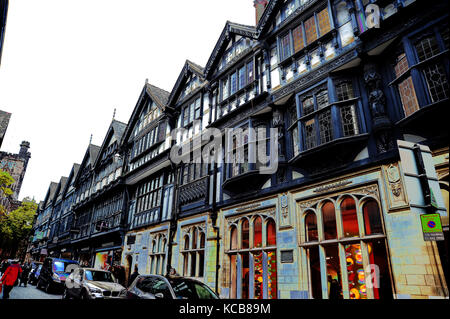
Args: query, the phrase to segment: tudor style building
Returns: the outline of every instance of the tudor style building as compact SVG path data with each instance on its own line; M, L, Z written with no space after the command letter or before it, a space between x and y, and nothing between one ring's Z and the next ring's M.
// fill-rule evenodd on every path
M181 275L204 281L224 298L257 299L294 298L331 299L448 298L448 134L443 113L449 102L449 47L448 4L443 1L431 5L420 0L380 1L352 0L273 0L255 2L257 25L247 26L227 21L204 68L187 60L170 94L146 82L116 148L108 154L109 132L101 149L90 145L74 183L77 197L73 230L79 232L70 240L79 253L73 257L101 268L93 257L107 242L96 242L93 229L103 234L102 225L110 229L111 219L95 213L98 201L113 200L115 192L123 192L121 264L127 268L127 275L137 264L140 273L167 274L172 268ZM117 185L95 195L102 176L102 151L123 165ZM445 241L424 241L419 215L437 211L441 216Z

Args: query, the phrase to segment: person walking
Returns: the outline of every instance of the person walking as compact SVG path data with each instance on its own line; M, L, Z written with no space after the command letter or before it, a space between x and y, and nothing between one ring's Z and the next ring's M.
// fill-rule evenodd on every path
M30 271L31 271L31 265L29 261L22 263L22 273L20 278L20 282L19 286L21 286L23 283L25 288L26 287L27 287L28 280Z
M15 283L20 273L22 273L22 269L20 266L18 261L14 261L6 270L0 280L0 284L3 285L3 299L9 299L9 295L14 286Z
M139 275L138 269L138 265L136 264L134 267L134 272L133 272L128 280L128 288L133 282Z

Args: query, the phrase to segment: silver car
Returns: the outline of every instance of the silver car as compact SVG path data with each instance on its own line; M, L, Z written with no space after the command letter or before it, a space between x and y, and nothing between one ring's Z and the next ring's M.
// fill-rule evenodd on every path
M108 271L91 268L76 268L69 276L66 281L63 295L63 299L77 298L82 299L114 298L118 298L127 290L122 285L118 284L112 273Z

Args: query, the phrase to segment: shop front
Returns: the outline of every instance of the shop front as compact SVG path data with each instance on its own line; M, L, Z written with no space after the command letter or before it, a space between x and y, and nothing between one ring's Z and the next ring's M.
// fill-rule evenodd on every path
M225 209L221 211L222 221L222 238L221 255L223 260L220 280L220 297L225 298L250 299L279 299L279 291L285 287L279 285L279 248L283 246L279 241L277 217L278 197L273 197L256 202L246 203L239 206Z
M122 246L114 246L116 247L102 248L95 250L94 268L98 269L107 270L111 270L115 266L120 266L121 262L122 250Z

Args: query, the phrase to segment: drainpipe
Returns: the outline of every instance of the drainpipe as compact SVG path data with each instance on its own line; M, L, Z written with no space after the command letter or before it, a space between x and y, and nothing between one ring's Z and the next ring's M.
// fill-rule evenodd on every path
M171 163L171 168L177 172L174 182L173 191L173 199L172 206L173 210L169 225L169 231L168 246L166 269L166 276L169 275L172 267L171 260L172 262L172 253L173 239L177 227L178 205L178 183L180 176L180 171L175 164Z
M220 241L220 233L219 228L217 225L217 215L216 198L216 194L217 186L216 188L217 180L217 163L214 163L213 170L213 186L212 211L211 216L213 228L216 232L216 259L215 282L215 291L218 295L219 282L218 284L219 271L220 267L219 261Z

